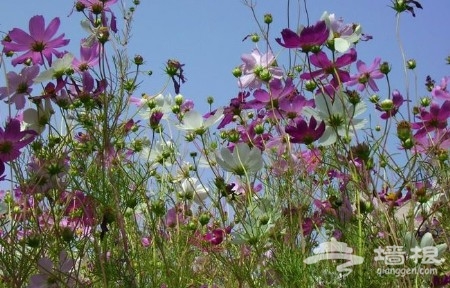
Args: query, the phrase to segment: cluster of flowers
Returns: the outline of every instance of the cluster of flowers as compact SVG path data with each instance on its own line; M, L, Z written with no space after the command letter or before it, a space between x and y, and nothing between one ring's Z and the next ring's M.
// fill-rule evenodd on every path
M240 260L245 259L254 251L263 252L256 262L263 266L274 259L277 249L274 238L296 247L299 240L313 244L321 233L340 239L344 234L345 224L364 219L374 220L384 213L393 213L395 219L402 222L407 214L414 219L414 229L431 243L429 230L440 227L436 207L442 204L444 194L439 176L419 178L415 173L424 169L415 165L426 162L435 169L447 168L450 134L447 125L450 114L450 91L446 90L450 77L444 77L438 84L428 77L426 84L431 97L423 98L412 110L415 119L404 120L401 111L413 101L397 90L389 91L387 100L378 98L378 81L389 77L390 65L379 58L368 64L358 58L356 44L371 40L370 36L363 34L360 25L345 22L326 12L314 25L295 31L284 29L276 42L305 61L283 71L272 51L261 52L258 48L241 57L243 63L233 70L240 91L227 105L203 115L195 109L195 103L178 94L185 80L183 64L173 59L167 62L166 73L173 82L175 97L160 95L136 97L138 71L132 77L120 70L123 63L116 64L116 74L105 68L105 49L118 30L113 7L118 1L77 0L73 10L84 15L82 25L88 33L81 41L79 56L60 50L69 43L64 34L57 35L61 20L54 18L46 27L44 17L39 15L30 19L28 32L14 27L2 41L4 57L11 57L12 66L21 68L20 72L7 72L5 87L0 87L0 98L9 106L9 116L0 135L0 181L8 180L5 164L10 164L12 190L0 193L0 212L9 215L8 222L0 222L0 249L16 253L14 246L24 243L31 249L43 245L36 254L39 274L10 281L29 281L29 287L47 287L60 281L69 287L93 283L96 274L107 284L105 268L114 259L121 262L132 286L136 286L136 264L129 254L135 247L129 244L136 233L142 247L167 256L161 247L173 243L182 231L189 231L188 244L197 249L193 269L196 274L204 270L210 254L221 253L230 245L240 245ZM385 127L374 128L381 136L359 133L369 123L365 117L370 102ZM404 150L408 158L407 171L396 171L388 148L390 141L396 141L396 151ZM422 8L418 1L393 1L396 12L414 12L413 6ZM387 240L394 231L387 231L383 223L374 223L374 236ZM169 132L173 127L184 133L185 147L180 147ZM265 274L255 270L277 286L276 272ZM403 183L393 182L384 175L386 171L393 172ZM137 69L144 64L143 57L135 56L132 61ZM396 139L389 137L390 122L397 126ZM61 129L57 129L50 123L56 117L61 117ZM101 242L122 247L115 254ZM190 150L191 163L180 154L183 149ZM200 173L202 169L212 179L210 187ZM130 107L137 111L132 118L123 113ZM215 127L219 132L217 142L210 134ZM405 243L418 241L408 232ZM272 23L271 15L265 15L264 20L268 26ZM438 278L434 282L444 285L447 278ZM59 256L59 269L51 261ZM42 86L42 92L35 93L35 86ZM406 64L413 70L416 64L411 61ZM46 234L49 243L43 244L42 237ZM440 254L448 247L440 244ZM22 152L29 147L29 158ZM277 225L287 227L276 231ZM354 64L357 72L351 73Z

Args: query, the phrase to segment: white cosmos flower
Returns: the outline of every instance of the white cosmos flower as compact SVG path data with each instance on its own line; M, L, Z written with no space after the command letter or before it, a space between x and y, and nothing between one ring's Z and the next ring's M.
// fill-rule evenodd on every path
M196 203L200 205L204 203L203 202L208 196L208 189L206 188L200 183L197 184L198 180L197 178L191 177L190 178L184 179L181 184L181 191L180 191L178 196L182 198L183 199L193 199Z
M148 141L148 145L141 150L140 155L144 161L147 161L156 165L156 163L164 163L164 165L169 166L173 163L174 159L177 154L176 152L176 148L174 143L170 141L159 141L152 145L151 146L150 141Z
M74 57L74 55L70 53L66 53L63 57L56 60L55 60L50 68L42 72L35 78L34 83L41 83L45 81L50 81L59 77L60 77L65 74L68 69L72 69L72 64Z
M172 108L175 104L172 96L169 94L165 96L161 94L156 95L158 96L152 97L146 97L141 99L141 103L142 107L146 108L145 110L139 113L142 118L145 119L149 119L153 112L158 111L163 113L163 115L162 119L167 119L172 111ZM152 106L155 106L151 110L148 106L150 102L152 102Z
M318 141L318 144L325 146L331 145L337 141L339 136L348 138L353 136L355 130L363 128L367 121L366 119L355 119L355 117L363 113L367 108L363 101L355 105L349 102L348 97L343 91L337 91L333 100L328 95L318 94L315 97L315 108L309 107L305 107L303 111L308 116L313 116L318 122L323 121L325 122L326 126L324 133Z
M362 34L362 30L360 25L348 24L344 24L342 19L336 19L334 14L330 14L325 11L320 19L325 21L330 31L330 35L328 40L334 40L334 49L340 53L344 53L348 51L352 45L358 42Z
M52 107L50 99L46 99L43 106L41 101L36 108L30 108L26 109L23 113L23 117L24 129L30 129L35 131L40 134L45 130L45 127L49 122L51 115L55 113Z
M223 114L224 110L225 109L221 108L216 111L214 115L212 115L205 119L200 113L194 110L191 110L185 113L183 117L183 123L176 125L179 129L184 130L189 132L193 132L202 130L203 131L207 129L222 119L224 115Z
M263 165L262 153L259 149L255 147L251 148L245 143L237 143L234 148L232 153L229 148L225 147L216 152L216 161L224 170L241 176L247 173L255 173L262 169Z

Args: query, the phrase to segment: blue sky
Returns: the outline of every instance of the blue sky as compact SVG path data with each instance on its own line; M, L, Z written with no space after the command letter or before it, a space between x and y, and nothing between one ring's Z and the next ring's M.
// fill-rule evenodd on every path
M163 69L165 61L170 58L174 58L185 64L185 72L188 80L181 91L184 96L195 100L200 111L206 109L204 102L207 96L214 96L218 105L225 105L238 91L236 80L231 73L232 69L241 64L240 58L241 54L250 52L255 45L250 41L241 42L245 35L259 31L249 8L245 6L241 0L142 0L136 12L133 27L133 35L129 48L129 55L141 54L146 62L145 69L153 70L153 75L143 83L139 92L156 93L164 84ZM306 1L311 22L317 21L325 10L343 18L347 22L361 23L364 32L373 36L373 40L358 46L358 58L369 63L377 56L393 65L392 75L394 88L404 91L405 87L399 48L395 33L395 15L393 10L389 8L390 0L317 0ZM450 52L450 39L446 22L448 7L448 0L422 1L424 9L416 12L415 18L410 14L403 14L401 18L400 33L408 58L414 58L418 61L417 74L419 89L418 95L423 96L425 92L423 85L425 76L429 74L438 81L449 72L450 66L444 65L444 59ZM72 40L69 49L78 55L78 45L85 32L78 26L82 16L75 13L68 17L71 10L71 1L51 0L30 1L26 0L18 0L2 5L0 12L0 31L5 32L15 27L27 29L29 17L40 14L45 16L47 23L54 17L60 17L62 23L60 31ZM280 31L287 26L287 0L281 1L253 0L256 4L256 12L261 21L264 13L272 13L274 20L270 36L271 40L280 36ZM306 16L302 9L299 20L298 5L303 6L303 1L291 1L291 28L296 29L297 23L306 24ZM275 43L273 47L276 52L288 53ZM260 49L265 50L262 42Z

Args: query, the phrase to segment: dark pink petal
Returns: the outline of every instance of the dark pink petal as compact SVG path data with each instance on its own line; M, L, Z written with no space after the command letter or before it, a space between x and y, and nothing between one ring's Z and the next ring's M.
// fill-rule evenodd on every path
M280 38L277 38L275 39L277 43L286 48L300 48L301 46L300 38L298 34L291 30L286 28L287 29L283 29L281 33L284 43L282 43Z

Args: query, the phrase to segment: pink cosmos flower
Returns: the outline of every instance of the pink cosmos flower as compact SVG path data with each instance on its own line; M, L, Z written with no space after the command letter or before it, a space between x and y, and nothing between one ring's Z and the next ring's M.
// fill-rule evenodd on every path
M280 79L273 79L269 84L269 91L262 89L258 89L254 91L253 95L255 99L249 102L250 108L258 109L265 108L269 117L276 118L281 118L280 113L279 106L281 102L286 101L289 96L292 95L295 90L295 87L293 83L291 78L287 78L284 86Z
M21 153L20 149L32 142L37 134L34 130L27 130L21 131L21 123L18 119L11 118L4 129L0 127L0 161L7 162L11 161L19 157Z
M295 32L289 29L283 29L281 33L284 43L282 42L280 38L276 38L277 43L284 47L289 48L298 48L305 52L309 52L314 47L323 45L327 40L329 36L329 31L325 21L318 21L315 25L306 27L300 31L300 34L295 33Z
M44 65L44 56L51 67L52 62L52 54L59 58L65 53L56 51L56 49L67 45L70 40L64 38L64 34L62 34L53 39L60 25L60 18L54 18L46 28L44 17L40 15L36 15L31 18L29 22L29 34L19 28L15 28L7 34L9 39L1 41L4 46L4 52L19 52L26 51L25 53L17 57L12 60L12 65L22 64L23 63L30 59L33 64Z
M301 115L301 113L304 107L313 107L314 105L314 99L308 99L308 100L302 95L297 93L293 93L290 97L283 98L282 101L280 101L279 105L279 109L283 115L285 117L289 119L293 119Z
M30 95L32 88L33 81L39 73L39 66L35 65L30 67L24 67L19 74L11 71L7 73L7 78L8 86L0 88L0 99L4 99L7 98L6 102L9 104L14 103L17 110L24 109L26 100L25 95Z
M393 106L392 109L388 110L384 110L380 105L381 104L376 104L376 109L383 112L380 118L386 120L394 116L398 113L399 109L403 104L406 100L403 97L398 90L394 90L392 94L392 102Z
M389 204L389 206L393 207L397 207L402 206L408 201L411 199L411 191L408 190L407 193L403 193L400 191L389 191L389 190L385 188L380 192L379 193L379 197L382 202Z
M99 42L92 42L94 43L90 46L85 46L81 45L80 48L80 59L74 58L72 62L73 68L79 72L83 72L91 68L96 66L99 62L100 45Z
M375 92L379 91L374 79L380 79L384 77L384 74L379 70L381 59L377 57L369 68L363 61L359 60L357 61L356 65L359 73L351 76L351 80L346 83L349 86L357 85L357 90L362 91L368 86Z
M333 78L330 82L334 87L338 87L342 83L344 83L351 80L349 73L345 69L340 69L350 64L356 60L357 54L355 49L351 49L348 53L344 54L336 59L334 62L328 59L328 57L325 53L321 51L315 54L312 54L309 58L312 64L320 69L314 71L301 74L300 78L306 80L310 80L316 77L321 80L326 78L331 74Z
M242 89L248 88L251 89L255 89L260 88L263 82L262 78L262 74L267 72L272 79L275 78L281 79L283 72L281 68L272 66L276 59L270 51L262 55L258 49L254 49L250 54L245 54L241 56L241 59L244 63L240 67L243 74L238 80L238 86Z
M109 26L113 32L117 33L117 24L116 17L112 11L110 7L119 1L117 0L78 0L76 5L83 8L87 8L93 15L101 15L101 20L103 26ZM108 20L105 13L109 13L111 16L111 21L108 25Z
M95 199L83 193L82 191L77 190L72 192L66 192L62 193L60 201L65 207L64 215L67 216L69 221L74 223L78 226L94 226L96 222L95 215Z
M422 121L416 122L411 124L411 129L417 129L417 133L413 136L416 138L425 137L427 133L430 133L434 131L438 131L443 129L447 127L447 122L450 115L450 100L446 100L440 107L438 103L433 102L429 107L429 111L422 109L417 117Z
M435 85L432 90L431 93L433 97L437 99L450 100L450 91L448 91L447 87L450 80L450 76L445 76L447 77L442 78L440 85Z
M75 280L70 276L70 272L75 264L74 260L70 258L67 252L62 251L59 256L59 261L58 266L55 266L53 262L48 258L45 257L38 260L38 268L40 273L30 277L30 282L28 286L29 288L46 287L61 287L58 284L59 281L63 281L64 287L75 287L76 285Z

